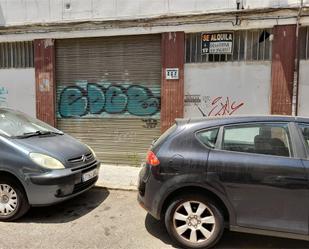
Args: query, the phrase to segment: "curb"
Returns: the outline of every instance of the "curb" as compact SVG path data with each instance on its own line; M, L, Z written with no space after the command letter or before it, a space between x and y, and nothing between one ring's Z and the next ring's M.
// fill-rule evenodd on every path
M95 183L97 184L93 187L98 188L102 188L110 190L121 191L137 192L138 191L137 188L133 187L135 188L125 187L109 186L107 186L101 183Z
M100 170L99 173L99 178L96 184L96 186L114 190L116 190L137 191L138 177L141 168L134 167L128 166L120 166L101 164Z

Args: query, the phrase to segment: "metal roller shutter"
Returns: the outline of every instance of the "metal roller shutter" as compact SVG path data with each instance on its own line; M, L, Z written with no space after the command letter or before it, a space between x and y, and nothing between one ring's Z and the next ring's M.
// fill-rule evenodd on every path
M160 84L161 80L160 35L111 37L56 40L56 72L57 94L57 114L58 128L70 134L93 147L99 158L105 163L139 165L145 154L152 140L160 135Z

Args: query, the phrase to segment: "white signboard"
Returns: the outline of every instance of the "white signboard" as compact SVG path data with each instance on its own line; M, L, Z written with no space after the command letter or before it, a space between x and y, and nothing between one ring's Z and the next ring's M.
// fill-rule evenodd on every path
M166 79L169 80L178 80L179 78L179 68L166 68Z

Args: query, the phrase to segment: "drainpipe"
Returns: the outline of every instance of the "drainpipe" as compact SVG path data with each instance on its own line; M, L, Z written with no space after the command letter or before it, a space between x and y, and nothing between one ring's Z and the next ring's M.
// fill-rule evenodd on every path
M296 39L295 54L295 58L294 77L293 88L292 107L292 114L293 116L297 116L298 115L298 111L299 83L299 78L300 58L300 48L299 50L300 44L299 34L300 24L300 20L303 8L303 0L301 0L297 17L296 26Z

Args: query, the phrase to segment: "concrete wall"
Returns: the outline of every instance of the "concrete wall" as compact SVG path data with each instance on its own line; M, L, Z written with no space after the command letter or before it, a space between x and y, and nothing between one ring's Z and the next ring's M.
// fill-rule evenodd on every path
M236 11L236 0L213 0L211 1L199 0L110 0L22 0L0 0L0 25L8 26L35 23L63 22L70 21L93 20L112 20L131 19L155 17L170 15L196 14L207 13L231 11ZM241 0L245 9L267 8L294 7L298 5L301 0ZM305 0L304 3L309 3L309 0Z
M271 78L271 62L256 62L252 63L240 62L227 62L223 63L211 63L189 64L185 64L185 100L184 117L191 117L214 116L245 114L270 114L270 100Z
M36 116L35 97L35 72L33 68L29 69L0 69L0 107L7 107L19 110L28 114L34 117Z
M299 100L298 98L299 103L298 108L298 115L303 116L308 116L309 118L309 60L302 60L300 63L300 76L299 81L300 79L299 86Z

